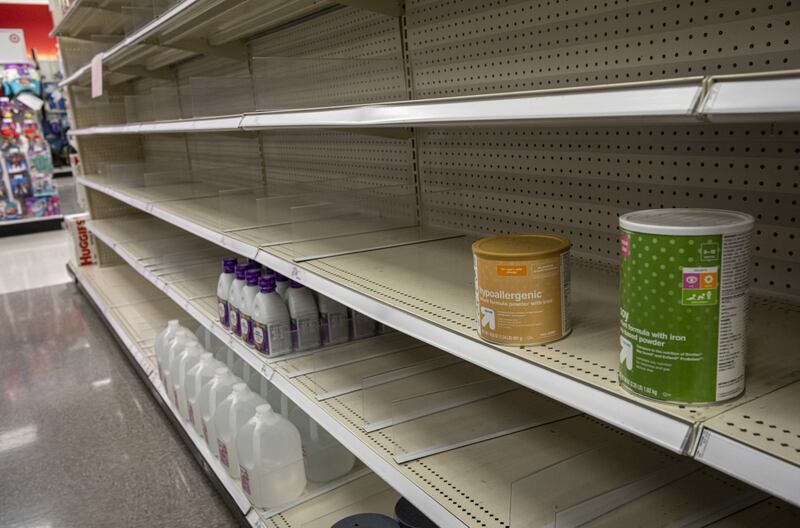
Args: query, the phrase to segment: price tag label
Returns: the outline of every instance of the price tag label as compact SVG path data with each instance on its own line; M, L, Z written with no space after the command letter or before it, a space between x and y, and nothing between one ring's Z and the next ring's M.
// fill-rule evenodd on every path
M265 363L262 363L261 368L260 366L260 371L263 377L264 377L268 380L271 381L272 377L274 373L274 370Z
M298 266L293 266L290 273L290 277L294 280L298 282L302 282L303 276L304 275L303 270L297 267Z
M696 452L696 457L701 457L703 456L709 441L710 434L708 430L704 430L701 434Z
M103 53L98 53L91 59L91 94L92 98L96 98L102 96L103 92Z

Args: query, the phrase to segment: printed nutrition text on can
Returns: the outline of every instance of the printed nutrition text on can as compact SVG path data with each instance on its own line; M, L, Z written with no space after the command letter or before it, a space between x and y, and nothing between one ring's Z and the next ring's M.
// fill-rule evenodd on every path
M680 403L714 403L738 396L745 387L745 322L749 281L751 234L754 220L750 215L731 211L692 209L661 209L629 213L620 217L620 383L635 393L658 400Z
M528 345L545 343L560 339L570 333L569 310L570 278L569 241L561 236L542 234L524 235L502 235L481 239L472 245L474 262L476 303L478 311L478 333L484 340L504 345Z

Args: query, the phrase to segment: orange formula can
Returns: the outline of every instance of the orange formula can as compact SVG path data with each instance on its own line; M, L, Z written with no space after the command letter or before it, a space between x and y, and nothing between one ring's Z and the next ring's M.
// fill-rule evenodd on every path
M568 335L571 329L569 315L570 291L570 241L557 235L541 234L493 236L476 241L472 246L474 260L476 301L478 309L478 331L480 336L487 341L504 345L530 345L551 342Z

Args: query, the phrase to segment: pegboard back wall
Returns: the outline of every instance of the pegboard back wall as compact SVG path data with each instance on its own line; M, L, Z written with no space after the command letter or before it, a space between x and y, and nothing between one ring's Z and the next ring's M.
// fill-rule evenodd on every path
M800 68L800 2L787 0L770 2L755 0L614 0L550 0L468 0L441 2L437 0L408 0L406 4L409 57L412 67L416 97L424 98L604 84L703 75L740 73Z
M361 134L321 130L317 131L270 131L262 133L265 164L267 168L267 181L278 181L301 182L310 186L316 185L319 190L341 190L358 188L366 186L414 184L412 142Z
M250 42L256 109L264 110L366 103L393 100L409 99L404 67L400 23L397 19L353 8L343 8L283 30L274 32Z
M135 136L85 136L77 138L77 146L81 161L82 170L84 175L94 175L99 174L103 171L106 164L113 163L128 163L141 162L144 155L140 138Z
M244 188L264 185L263 164L259 142L257 134L241 134L237 133L229 134L190 134L186 136L188 144L190 165L196 176L199 180L228 187L239 187Z
M632 210L666 207L690 207L731 209L747 212L756 217L754 286L763 293L800 298L797 271L800 267L800 227L798 203L800 196L800 123L773 125L699 125L643 127L589 127L438 129L418 131L423 220L427 223L476 234L546 231L563 234L573 241L575 254L616 263L618 259L617 216ZM427 189L449 187L458 192L426 193Z

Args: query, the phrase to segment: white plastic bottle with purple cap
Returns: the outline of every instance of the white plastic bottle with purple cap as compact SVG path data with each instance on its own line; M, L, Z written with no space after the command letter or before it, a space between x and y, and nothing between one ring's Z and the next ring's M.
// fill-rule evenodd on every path
M220 323L226 328L229 328L230 322L228 298L230 290L231 284L235 278L235 270L237 263L237 258L225 258L223 261L223 271L219 278L218 283L217 295L218 299L218 311Z
M228 297L228 301L230 321L229 327L230 331L236 335L241 335L240 312L241 294L244 288L246 281L246 273L248 269L248 264L237 264L235 268L235 277L230 286Z
M296 281L290 281L290 287L285 296L290 316L293 346L294 350L302 351L320 347L319 313L317 304L311 291Z
M246 277L245 286L242 291L239 314L241 332L240 336L243 342L253 348L253 336L252 319L253 301L259 291L259 279L261 275L260 266L259 269L249 269L246 273Z
M291 322L288 308L276 290L276 278L272 276L263 276L260 280L260 292L254 297L252 314L253 326L253 336L254 346L257 351L269 357L279 356L292 351Z
M276 286L276 291L281 298L286 302L286 293L288 289L290 284L290 280L285 276L279 273L275 272Z

